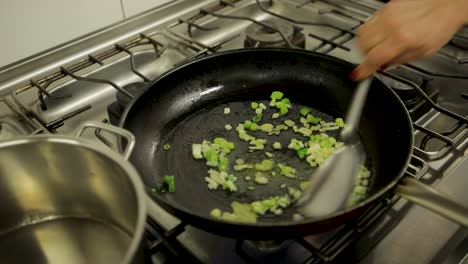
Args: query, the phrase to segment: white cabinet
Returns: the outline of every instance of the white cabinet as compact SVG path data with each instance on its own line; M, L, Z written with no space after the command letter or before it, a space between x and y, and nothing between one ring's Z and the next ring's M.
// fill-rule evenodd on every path
M118 21L123 18L120 0L80 0L76 1L66 0L0 0L0 67L16 61L52 47L106 26Z
M173 1L174 0L121 0L123 1L123 5L125 16L128 17L135 15L155 7L159 6L168 2Z

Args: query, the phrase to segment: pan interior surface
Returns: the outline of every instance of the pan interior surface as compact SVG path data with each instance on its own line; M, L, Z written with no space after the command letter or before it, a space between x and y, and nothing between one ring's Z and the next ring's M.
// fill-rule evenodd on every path
M279 120L292 119L298 124L298 105L311 107L314 114L330 122L336 117L342 117L348 106L356 84L346 77L354 65L326 56L302 51L258 49L254 51L244 51L219 54L190 63L167 74L155 82L151 88L134 102L124 117L123 127L133 132L137 138L136 147L131 159L149 190L160 185L164 175L174 175L176 191L171 193L150 192L156 201L189 215L205 219L216 219L209 216L210 209L216 208L229 212L231 201L249 202L284 193L279 186L284 183L298 185L299 181L279 176L269 184L261 186L246 182L239 176L237 182L241 191L248 185L255 185L256 190L232 193L221 190L210 191L204 179L208 174L208 168L203 160L195 160L190 152L192 144L221 137L235 143L236 148L229 156L231 171L235 158L258 159L264 157L264 151L269 151L282 161L295 166L304 178L312 171L304 161L298 159L296 154L286 148L288 140L293 137L289 131L277 136L262 136L262 132L255 132L256 137L268 139L266 150L252 153L247 152L247 143L239 140L236 125L252 118L254 114L249 102L263 102L266 106L272 91L281 91L297 109L276 120L271 119L271 109L261 122L279 124ZM389 190L398 181L411 153L412 131L407 112L393 92L379 80L375 80L370 90L360 123L360 133L362 148L368 159L366 164L372 174L368 202ZM291 212L286 212L281 216L268 216L260 218L257 225L276 226L292 225ZM282 142L283 150L274 152L270 145L275 141ZM222 110L228 106L232 112L226 116ZM234 127L231 131L224 130L227 123ZM171 145L171 150L162 150L165 144ZM328 133L338 139L338 131ZM295 134L295 138L299 139L303 136Z

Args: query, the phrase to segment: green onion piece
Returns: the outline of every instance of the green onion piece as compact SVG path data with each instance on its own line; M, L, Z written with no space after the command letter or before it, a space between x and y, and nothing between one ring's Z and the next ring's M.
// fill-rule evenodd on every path
M251 108L254 110L256 110L259 106L260 105L256 102L252 102L251 104Z
M264 139L254 139L249 142L249 149L252 150L260 150L264 149L264 145L265 145L267 141Z
M273 144L273 148L277 150L280 150L281 148L281 143L279 142L274 142Z
M250 129L250 128L252 124L252 122L250 120L246 120L244 123L244 128L246 129Z
M261 121L263 116L261 115L263 114L257 114L252 118L252 122L257 123Z
M336 118L335 121L336 125L341 128L345 126L345 124L343 118Z
M289 127L293 127L295 124L295 122L291 120L288 119L284 121L284 124Z
M273 119L275 119L279 118L280 114L278 113L273 113L272 116Z
M306 118L309 123L314 124L319 124L321 120L321 118L320 117L316 117L311 114L308 114Z
M210 215L216 218L218 218L222 216L222 211L220 209L216 208L210 211Z
M247 169L250 169L254 167L254 165L250 164L236 164L233 166L233 170L235 171L239 171Z
M260 127L260 131L261 130L265 132L272 132L274 127L273 125L269 123L264 123L266 124L262 124Z
M250 130L254 132L255 131L257 131L259 126L258 125L257 123L252 123L250 126Z
M278 164L278 166L280 169L282 175L289 178L296 178L295 174L296 172L297 171L293 168L284 164Z
M224 109L224 114L227 114L225 115L230 114L230 109L231 108L227 107L225 108Z
M273 154L269 152L265 152L265 154L268 158L272 158L275 156Z
M299 158L303 159L304 158L308 155L307 154L308 149L306 148L303 148L299 149L296 151Z
M261 184L264 185L268 183L269 182L267 177L262 173L261 172L257 172L255 175L255 179L254 180L257 184Z
M265 110L268 108L264 105L266 104L260 103L259 106L260 109Z
M255 189L255 187L253 186L248 186L247 189L251 191L254 191Z
M175 187L174 176L167 175L163 177L163 184L164 188L168 190L168 191L172 193L175 192Z
M229 124L227 124L223 127L225 127L225 129L229 131L232 130L232 126Z
M209 149L205 154L204 152L204 156L207 161L207 165L210 166L214 167L218 166L218 155L214 149Z
M272 160L264 159L266 160L262 160L261 163L256 163L255 165L255 169L261 171L269 171L273 169L274 163Z
M245 161L243 159L239 158L240 159L236 159L235 162L235 163L240 165L245 163Z
M164 150L170 150L171 149L171 145L167 144L166 143L163 147Z
M201 159L203 158L202 151L202 145L200 144L193 144L192 147L192 156L196 159Z
M246 181L250 181L251 179L251 177L249 176L245 176L244 179Z
M219 172L220 171L227 171L229 167L229 161L225 156L221 155L219 155L218 160L219 160L218 165Z
M300 114L303 116L307 116L311 111L311 109L307 107L302 107L300 110Z
M260 108L256 108L258 109L255 109L255 113L258 115L261 115L263 111L264 110Z
M286 188L287 186L287 185L283 183L283 184L280 185L280 188Z
M281 100L281 102L285 107L290 108L291 108L291 104L289 99L287 98L285 98Z
M276 91L272 92L272 93L270 97L271 99L280 100L282 99L283 95L283 93L279 91Z

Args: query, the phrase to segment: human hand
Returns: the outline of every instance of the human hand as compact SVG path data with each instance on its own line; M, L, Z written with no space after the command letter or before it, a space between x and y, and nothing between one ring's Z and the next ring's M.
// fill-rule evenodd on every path
M357 35L358 39L358 46L364 54L364 60L351 74L351 79L361 80L393 64L401 64L429 57L447 43L451 38L468 19L468 0L393 0L376 12L373 17L359 28Z

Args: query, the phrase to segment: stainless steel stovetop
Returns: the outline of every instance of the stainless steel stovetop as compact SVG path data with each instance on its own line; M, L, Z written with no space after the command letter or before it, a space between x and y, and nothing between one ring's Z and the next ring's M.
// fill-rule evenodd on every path
M173 2L27 59L0 69L0 141L17 136L43 133L72 134L79 124L90 119L114 123L122 109L116 102L117 91L126 89L135 95L129 84L147 82L189 59L224 50L247 47L286 46L311 50L332 55L355 63L359 63L354 43L356 29L384 3L373 0L274 0L191 0ZM271 241L254 244L248 241L239 241L210 234L192 227L170 215L149 200L148 237L149 253L155 263L162 263L165 259L209 263L325 263L461 263L468 254L468 230L435 214L396 197L389 196L355 223L324 234L291 241ZM388 70L377 75L397 91L414 120L415 136L414 156L407 173L433 186L459 202L468 205L468 194L465 189L468 166L468 132L466 118L468 114L468 35L463 29L432 58ZM98 139L107 136L96 132ZM109 145L114 145L110 139L104 141ZM423 91L427 99L418 91Z

